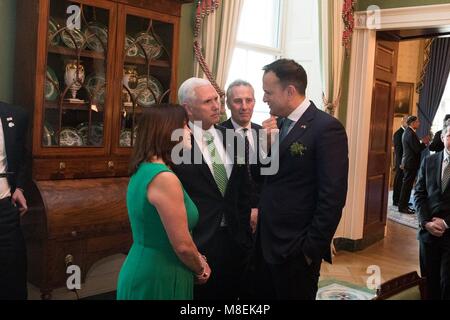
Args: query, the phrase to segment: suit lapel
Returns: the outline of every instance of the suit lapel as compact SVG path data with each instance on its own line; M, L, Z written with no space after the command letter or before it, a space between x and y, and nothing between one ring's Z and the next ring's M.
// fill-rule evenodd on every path
M6 154L10 151L12 147L11 142L12 144L12 138L11 134L13 129L14 131L14 127L9 127L9 124L7 120L8 117L12 118L12 115L6 111L3 105L0 105L0 116L2 123L3 130L4 142ZM14 118L13 120L9 123L14 123Z
M439 155L435 158L436 177L437 184L438 182L438 187L441 191L443 193L441 189L442 189L442 167L443 155L443 151L441 151Z
M309 128L313 119L314 119L317 109L313 103L312 103L301 117L295 124L291 130L281 143L280 146L280 156L284 153L293 142L301 138L303 135Z
M229 125L232 127L228 128L224 127L226 126L215 126L215 129L221 133L222 137L222 142L225 149L225 152L230 160L232 161L232 167L229 179L228 180L227 188L228 190L229 183L235 173L236 165L235 167L236 159L236 153L230 140L229 142L226 135L226 130L229 129L234 131L234 127L229 118ZM236 141L234 141L234 146L236 146Z

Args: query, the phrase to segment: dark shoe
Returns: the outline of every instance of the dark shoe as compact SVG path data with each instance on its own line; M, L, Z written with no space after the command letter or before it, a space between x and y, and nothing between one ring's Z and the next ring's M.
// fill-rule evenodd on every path
M393 206L398 206L398 202L393 202Z
M415 214L415 211L413 209L409 208L399 208L399 210L397 210L401 213L408 214Z

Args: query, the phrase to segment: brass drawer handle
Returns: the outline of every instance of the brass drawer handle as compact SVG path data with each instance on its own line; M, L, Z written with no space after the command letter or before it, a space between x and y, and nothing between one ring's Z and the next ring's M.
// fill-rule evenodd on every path
M60 162L59 165L59 169L60 171L64 171L66 167L66 166L65 162Z
M114 162L112 161L108 161L108 168L110 169L114 169Z
M71 233L72 237L77 237L78 235L77 231L72 231Z
M65 261L66 266L72 265L73 263L73 256L70 254L68 254L67 256L66 254Z

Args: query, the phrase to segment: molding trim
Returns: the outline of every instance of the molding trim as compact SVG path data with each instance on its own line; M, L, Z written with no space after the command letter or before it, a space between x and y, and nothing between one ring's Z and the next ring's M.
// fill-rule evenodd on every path
M350 66L349 89L349 94L347 110L346 127L349 143L349 174L347 199L340 224L336 233L335 238L358 239L363 239L366 189L366 177L367 173L371 110L376 39L376 30L434 27L450 25L450 4L436 5L388 9L377 11L362 11L355 13L356 25L353 36Z
M382 30L395 29L437 27L444 25L450 25L450 4L442 4L438 5L434 5L410 7L389 9L360 11L355 13L355 29L371 29ZM372 8L376 8L376 6L372 6Z

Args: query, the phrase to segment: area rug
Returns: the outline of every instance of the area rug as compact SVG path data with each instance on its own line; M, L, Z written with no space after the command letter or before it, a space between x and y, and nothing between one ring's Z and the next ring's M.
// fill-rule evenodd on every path
M316 298L318 300L370 300L375 297L375 292L365 287L358 286L348 282L332 279L327 279L319 282L319 289Z
M390 220L403 225L416 229L418 229L419 225L417 217L417 214L408 214L400 213L397 206L393 206L392 203L392 191L389 192L389 197L387 214L387 218ZM410 202L413 204L413 196L411 196Z

